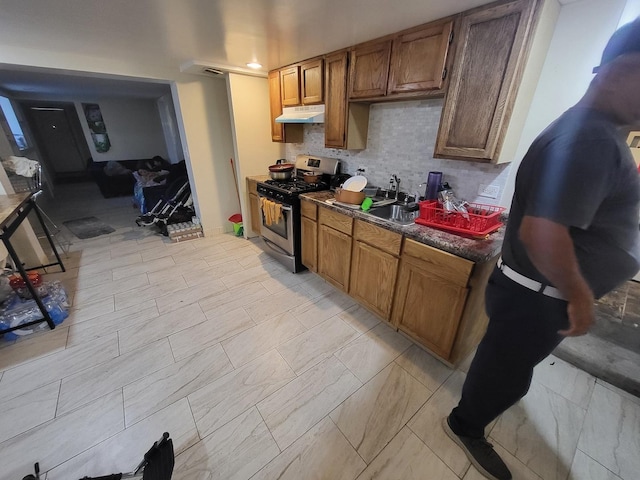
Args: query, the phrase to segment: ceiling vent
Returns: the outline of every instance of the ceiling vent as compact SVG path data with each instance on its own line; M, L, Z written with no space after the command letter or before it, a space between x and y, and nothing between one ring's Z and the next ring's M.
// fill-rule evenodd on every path
M214 64L206 62L193 60L180 65L180 71L184 73L196 74L210 76L216 76L221 77L229 73L267 78L267 72L240 67L218 64Z
M206 67L202 69L203 73L205 73L215 75L224 75L225 73L224 71L210 67Z

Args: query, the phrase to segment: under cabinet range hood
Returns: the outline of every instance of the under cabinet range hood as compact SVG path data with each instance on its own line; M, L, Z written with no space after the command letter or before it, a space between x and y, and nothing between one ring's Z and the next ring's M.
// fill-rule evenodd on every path
M324 123L325 105L313 105L311 106L307 106L287 107L283 108L283 113L275 119L275 122L280 123L305 123L309 124L314 123Z

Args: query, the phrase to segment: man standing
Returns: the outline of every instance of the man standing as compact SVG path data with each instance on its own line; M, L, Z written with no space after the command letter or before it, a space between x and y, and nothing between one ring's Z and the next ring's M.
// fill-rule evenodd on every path
M501 258L487 285L486 306L490 321L467 375L459 404L443 422L444 431L459 445L476 468L489 479L511 480L511 473L485 437L485 427L527 393L535 366L551 353L564 337L585 334L594 322L594 300L632 277L640 266L639 218L640 180L621 127L640 124L640 18L616 30L605 48L597 74L583 98L540 134L530 147L519 168Z

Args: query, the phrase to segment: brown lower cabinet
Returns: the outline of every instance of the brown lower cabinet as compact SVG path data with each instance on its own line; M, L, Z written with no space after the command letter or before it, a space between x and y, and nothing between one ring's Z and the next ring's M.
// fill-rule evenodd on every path
M354 226L354 238L351 264L350 295L383 319L389 321L397 275L402 238L399 234L357 219Z
M314 272L318 272L317 263L317 223L313 220L303 216L301 218L301 235L302 247L301 251L302 259L302 263L310 270Z
M348 293L351 267L352 239L353 219L346 215L324 208L318 208L317 265L318 273L335 286Z
M311 202L302 200L301 203L301 236L302 250L301 248L302 263L310 270L314 272L318 272L318 266L317 261L318 255L317 240L318 236L317 217L317 205Z
M350 273L352 240L351 236L334 229L324 224L320 224L318 231L318 273L335 286L348 293Z
M418 242L359 219L354 220L348 216L321 206L303 199L303 246L303 264L312 269L315 261L319 275L357 300L360 304L380 317L448 364L457 365L476 347L484 333L488 320L484 311L484 291L487 280L495 264L495 259L485 263L476 263Z
M251 229L255 235L260 235L261 217L259 198L257 194L257 180L251 178L247 178L247 190L249 194L249 201L250 221Z
M405 248L398 276L398 285L396 289L393 316L393 323L402 331L422 344L442 358L449 358L469 289L467 287L469 276L473 267L473 262L442 252L429 252L430 256L441 261L438 265L407 252L411 248ZM464 272L453 280L446 269L452 268L451 262L463 262L468 265L460 265ZM420 254L419 250L432 247L411 245L412 251ZM405 240L408 244L413 240Z
M251 228L255 234L260 235L261 219L260 208L259 197L251 193L249 196L250 203L251 221Z
M353 246L350 287L350 295L358 300L362 304L385 320L389 320L399 260L394 256L360 241L354 241Z

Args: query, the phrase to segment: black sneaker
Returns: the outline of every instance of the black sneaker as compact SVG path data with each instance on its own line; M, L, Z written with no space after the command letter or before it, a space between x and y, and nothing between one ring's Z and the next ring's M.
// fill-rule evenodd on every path
M485 438L475 438L456 435L450 427L448 417L443 418L443 429L447 434L457 445L461 447L470 461L482 475L490 479L495 480L512 480L512 475L508 468L500 457L495 451L492 444L488 442Z

